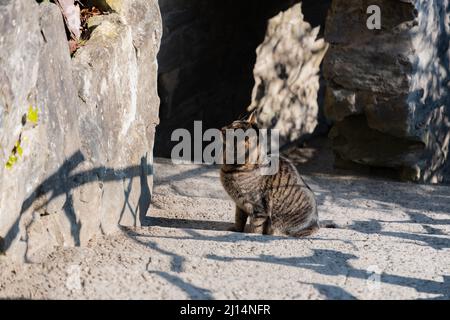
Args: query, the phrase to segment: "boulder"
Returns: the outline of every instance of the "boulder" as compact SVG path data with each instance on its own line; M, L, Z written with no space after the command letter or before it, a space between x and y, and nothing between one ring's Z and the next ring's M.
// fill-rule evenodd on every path
M312 28L310 24L305 21L301 9L301 4L296 4L287 10L280 13L273 18L269 20L265 39L257 50L257 60L253 71L255 80L251 104L248 110L256 110L259 124L263 127L279 130L280 137L282 145L302 137L306 134L311 134L317 126L318 110L319 73L322 60L327 50L328 46L323 39L317 39L320 27Z
M325 38L331 45L324 62L324 74L328 84L326 93L325 110L327 117L335 123L330 135L337 158L345 162L376 167L384 167L396 169L402 178L409 180L435 183L448 179L448 148L450 140L450 97L448 85L450 75L449 60L449 23L448 18L449 0L415 0L407 1L375 0L370 3L381 8L381 30L367 28L367 4L358 0L337 0L333 3L327 20Z

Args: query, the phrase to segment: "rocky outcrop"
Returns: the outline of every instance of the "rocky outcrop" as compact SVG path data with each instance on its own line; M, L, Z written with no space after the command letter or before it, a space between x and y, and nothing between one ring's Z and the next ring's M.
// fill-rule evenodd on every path
M9 254L33 260L56 245L83 245L99 232L108 233L116 230L118 225L138 226L150 204L152 180L152 153L155 127L158 121L157 70L156 56L161 34L161 21L157 2L140 0L102 1L111 10L109 14L97 18L90 38L71 59L63 19L59 9L55 4L21 0L9 0L0 4L0 166L0 235L1 249Z
M297 4L269 20L265 40L257 49L257 59L254 69L255 86L253 90L252 103L248 110L257 110L258 122L262 127L274 129L279 131L281 144L295 140L305 135L313 132L317 125L318 111L319 72L322 60L327 50L328 46L323 39L316 39L321 27L311 28L310 24L305 22L301 9L301 4Z
M326 115L336 123L330 133L338 163L352 163L372 166L393 168L399 171L403 178L414 181L435 182L443 181L449 168L448 153L450 138L450 97L448 85L450 75L449 60L449 2L445 0L417 0L405 1L377 0L370 3L379 6L381 10L381 30L369 30L366 23L370 14L366 14L367 4L358 0L335 0L328 17L325 37L331 46L324 63L324 71L328 84L326 96Z

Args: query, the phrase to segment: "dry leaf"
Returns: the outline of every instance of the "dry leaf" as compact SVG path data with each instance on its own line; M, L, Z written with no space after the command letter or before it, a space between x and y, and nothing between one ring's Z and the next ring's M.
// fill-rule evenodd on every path
M76 5L74 0L56 0L60 7L64 17L67 27L71 34L73 39L77 40L80 38L81 34L80 6Z

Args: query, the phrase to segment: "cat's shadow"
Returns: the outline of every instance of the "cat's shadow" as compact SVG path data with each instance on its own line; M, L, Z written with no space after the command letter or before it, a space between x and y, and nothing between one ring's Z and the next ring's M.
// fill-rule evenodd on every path
M190 229L203 230L224 231L228 231L234 224L231 222L219 221L203 220L181 219L170 218L158 217L146 217L145 224L147 226L153 226L169 228Z
M230 230L234 226L233 222L220 221L206 220L201 220L185 219L175 218L153 217L146 217L145 226L149 226L169 228L186 229L200 230L221 231L229 231L238 234L242 234L242 232L238 232ZM251 233L250 226L248 222L245 227L244 233Z

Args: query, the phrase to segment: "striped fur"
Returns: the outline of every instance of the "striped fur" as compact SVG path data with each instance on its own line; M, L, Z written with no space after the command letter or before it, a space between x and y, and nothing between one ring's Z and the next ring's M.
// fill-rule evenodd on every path
M298 237L310 235L319 229L317 206L313 192L301 177L292 163L284 157L280 157L279 170L275 175L260 175L260 164L252 164L246 163L241 165L233 164L223 164L221 170L221 181L226 191L236 204L235 226L231 229L234 231L243 232L248 218L250 223L251 232L262 234L283 234ZM248 121L235 121L229 128L238 128L247 129L251 126Z

